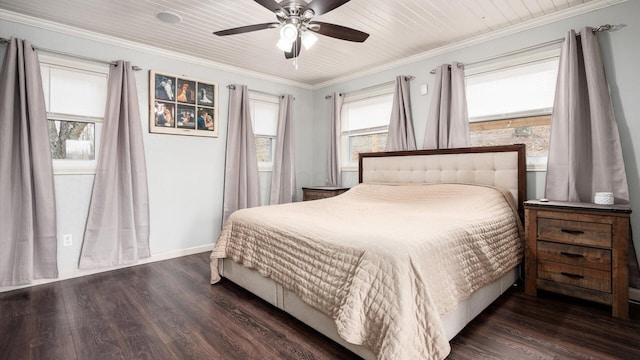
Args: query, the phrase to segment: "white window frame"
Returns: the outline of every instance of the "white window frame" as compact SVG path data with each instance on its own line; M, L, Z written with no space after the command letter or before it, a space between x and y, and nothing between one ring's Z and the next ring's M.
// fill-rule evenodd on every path
M560 59L560 47L552 49L544 50L536 53L532 53L525 55L510 57L486 65L469 67L465 67L465 79L473 76L491 72L496 72L503 69L554 59ZM468 119L470 123L475 123L523 118L551 117L552 108L536 109L536 110L505 114L498 114L473 118ZM540 157L531 157L527 156L527 171L546 171L548 158L541 161Z
M278 124L277 123L279 115L278 113L279 109L279 97L250 91L249 89L249 99L252 109L255 102L269 103L278 105L276 115L276 132ZM252 110L251 118L252 122L252 126L254 130L254 136L257 138L267 138L272 140L273 145L271 149L271 159L273 159L275 155L275 150L277 139L277 135L269 135L259 134L255 133L256 125L255 125L257 120L254 115ZM262 162L258 161L258 171L263 172L269 172L273 170L273 162Z
M47 111L47 127L48 121L53 120L81 122L94 123L94 139L95 143L94 160L79 160L57 159L52 160L54 175L83 175L87 174L92 175L96 173L97 164L100 148L100 142L104 117L99 117L81 116L66 114L60 114ZM102 64L94 62L89 62L63 57L52 56L48 54L39 54L40 67L58 68L71 71L89 73L93 74L104 75L108 82L109 68L109 64ZM49 82L46 78L47 86L43 89L45 97L50 97ZM48 98L46 103L50 103ZM42 80L44 85L45 79Z
M349 138L353 136L369 135L374 134L381 134L388 133L389 129L389 124L391 113L387 114L387 125L366 128L353 130L348 130L344 129L345 125L345 121L341 121L340 128L341 128L341 132L340 163L342 171L358 171L358 161L351 161L350 159ZM359 91L353 94L346 94L343 103L341 111L341 120L345 119L345 115L346 109L345 105L349 103L370 98L379 97L389 95L393 95L394 91L394 86L392 85L379 87L368 91Z

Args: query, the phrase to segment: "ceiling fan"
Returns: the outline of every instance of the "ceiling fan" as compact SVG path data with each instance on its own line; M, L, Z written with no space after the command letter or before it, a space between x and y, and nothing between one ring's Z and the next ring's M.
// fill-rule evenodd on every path
M279 3L274 0L253 0L274 13L278 22L265 23L245 26L214 32L215 35L222 36L231 35L273 28L280 28L280 40L277 45L284 51L285 59L298 58L303 43L307 49L313 45L317 39L313 33L317 33L323 35L343 40L357 42L364 42L370 34L344 26L328 23L313 21L314 17L324 14L350 1L351 0L312 0L308 3L301 0L284 0Z

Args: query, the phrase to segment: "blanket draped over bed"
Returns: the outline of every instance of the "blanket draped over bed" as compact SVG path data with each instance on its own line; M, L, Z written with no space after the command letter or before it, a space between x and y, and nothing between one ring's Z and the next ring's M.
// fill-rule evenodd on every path
M217 258L229 258L255 270L277 282L309 304L335 320L338 332L346 341L368 347L380 359L443 359L450 350L439 316L452 310L475 290L497 279L521 261L523 249L522 230L510 192L491 187L455 184L419 184L407 185L379 184L360 184L344 194L329 199L240 210L232 214L225 225L211 255L212 284L219 281Z

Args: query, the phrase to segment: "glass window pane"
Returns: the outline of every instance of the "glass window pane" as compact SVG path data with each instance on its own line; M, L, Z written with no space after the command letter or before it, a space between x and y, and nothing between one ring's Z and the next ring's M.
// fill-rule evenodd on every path
M344 103L342 109L342 130L346 131L371 128L381 126L386 126L389 124L392 106L393 94L387 94L385 95L372 97Z
M548 149L550 130L550 125L542 126L529 126L510 128L475 131L470 131L470 140L472 146L490 146L523 143L527 145L527 156L546 156L548 153Z
M261 135L276 136L277 132L277 126L279 106L277 103L258 101L253 100L253 110L252 119L254 123L254 131L255 135Z
M349 136L349 157L346 161L353 162L357 162L360 153L375 152L380 152L385 150L387 139L387 133L375 133L373 134L357 135Z
M491 121L470 123L470 140L471 146L486 146L503 145L520 143L526 145L527 162L528 166L538 169L542 169L546 166L551 128L551 123L550 116Z
M69 70L65 69L52 67L50 70L49 101L49 112L91 117L104 117L106 100L107 80L107 76L103 74Z
M267 137L256 137L255 140L256 145L257 161L260 162L273 162L273 154L275 146L275 139Z
M71 121L49 120L48 125L51 150L53 159L90 160L95 160L95 124L93 123Z
M471 75L466 78L467 101L470 120L476 120L504 118L511 117L516 113L530 115L536 114L549 113L553 105L558 66L558 57L542 61L475 75Z

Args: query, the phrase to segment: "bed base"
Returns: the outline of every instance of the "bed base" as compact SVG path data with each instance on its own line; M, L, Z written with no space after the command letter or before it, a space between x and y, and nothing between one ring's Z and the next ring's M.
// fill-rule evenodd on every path
M228 279L282 310L290 314L304 323L363 358L367 360L373 360L377 358L372 351L363 346L348 343L338 335L334 321L324 314L303 302L297 295L285 289L274 281L261 275L256 271L245 267L228 259L218 259L218 267L220 275ZM518 265L499 279L481 288L475 292L467 299L463 301L451 312L441 317L446 336L449 341L456 335L474 318L478 315L504 292L518 280Z

